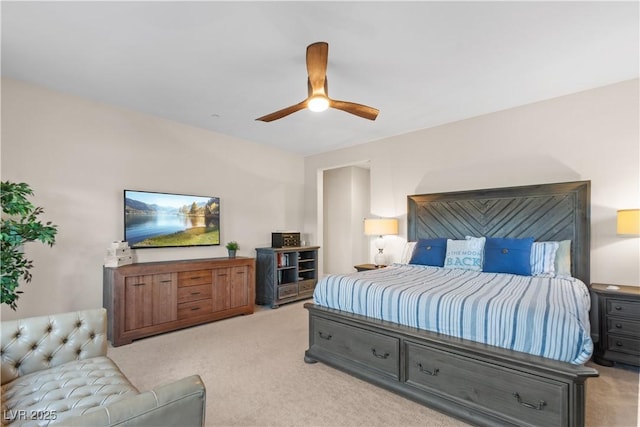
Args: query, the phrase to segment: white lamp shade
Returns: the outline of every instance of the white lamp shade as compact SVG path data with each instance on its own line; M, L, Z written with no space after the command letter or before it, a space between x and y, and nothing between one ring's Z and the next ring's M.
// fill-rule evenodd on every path
M398 220L394 218L375 218L371 219L364 219L364 229L365 235L375 235L379 236L388 235L394 235L398 234Z
M617 235L640 236L640 209L627 209L623 210L618 210L617 215Z

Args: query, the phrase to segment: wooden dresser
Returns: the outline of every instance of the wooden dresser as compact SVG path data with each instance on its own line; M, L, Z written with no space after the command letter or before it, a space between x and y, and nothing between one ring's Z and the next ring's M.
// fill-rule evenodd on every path
M138 263L116 268L104 267L103 296L103 305L108 311L108 337L114 347L130 343L132 340L182 328L242 314L250 314L254 312L255 274L255 259L242 257L235 258L219 258L143 263Z

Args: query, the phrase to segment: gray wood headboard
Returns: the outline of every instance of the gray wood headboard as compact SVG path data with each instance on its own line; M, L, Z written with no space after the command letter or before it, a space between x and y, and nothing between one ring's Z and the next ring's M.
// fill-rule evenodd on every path
M408 225L407 236L409 241L416 241L422 238L444 237L454 239L462 239L467 235L477 236L521 238L526 237L534 237L536 241L548 241L571 240L571 253L572 275L590 285L590 181L571 182L429 194L408 196Z

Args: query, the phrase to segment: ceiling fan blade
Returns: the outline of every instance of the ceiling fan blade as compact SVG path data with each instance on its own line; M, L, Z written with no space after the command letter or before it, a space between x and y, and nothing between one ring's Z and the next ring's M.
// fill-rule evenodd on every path
M324 42L317 42L308 46L306 60L310 86L312 90L312 94L321 94L328 95L325 91L325 84L328 55L328 43Z
M272 113L266 115L256 119L257 121L270 122L284 117L293 113L301 110L307 107L307 99L297 104L293 105Z
M330 100L329 106L332 108L338 109L355 115L364 118L371 120L375 120L380 110L367 106L351 102L335 100Z

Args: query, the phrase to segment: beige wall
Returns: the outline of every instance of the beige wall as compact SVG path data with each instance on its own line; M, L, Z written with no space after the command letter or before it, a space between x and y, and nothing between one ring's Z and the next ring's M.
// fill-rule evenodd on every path
M595 282L640 285L640 239L617 237L615 227L616 209L640 207L639 85L637 79L617 84L398 136L305 158L305 230L320 235L317 229L317 171L342 165L370 161L371 185L371 213L381 216L395 216L401 219L401 233L406 239L406 196L412 194L582 180L591 180L591 279ZM385 253L399 259L404 239L388 241ZM377 120L385 120L383 110Z
M27 181L36 192L35 203L45 207L45 217L61 227L56 245L52 248L37 244L27 245L26 252L35 263L33 283L23 285L17 313L2 306L1 314L5 319L102 306L102 267L104 252L111 241L123 238L122 192L123 188L221 196L222 241L237 240L242 245L238 255L253 256L255 246L269 246L271 230L301 230L309 243L322 245L322 170L370 161L370 215L401 218L401 236L387 240L385 252L392 262L398 260L406 232L406 195L412 194L589 179L592 183L592 281L639 285L640 239L618 237L615 233L615 212L621 208L640 207L640 169L638 79L593 90L305 158L238 139L3 79L2 87L1 180ZM224 246L199 248L136 250L137 262L225 256ZM362 263L363 259L351 259L349 264Z
M303 196L303 157L223 135L53 92L11 80L2 79L2 119L1 180L26 181L36 192L35 203L45 208L44 218L60 226L57 242L53 248L34 243L26 246L26 254L34 260L33 281L20 287L24 293L18 301L18 311L14 312L3 305L1 313L5 319L102 306L102 267L104 254L111 241L123 239L123 189L129 189L217 196L221 197L221 239L223 244L232 239L240 243L239 256L255 256L254 247L270 245L271 231L281 229L302 229ZM134 251L138 262L226 256L226 248L221 247L148 249Z

